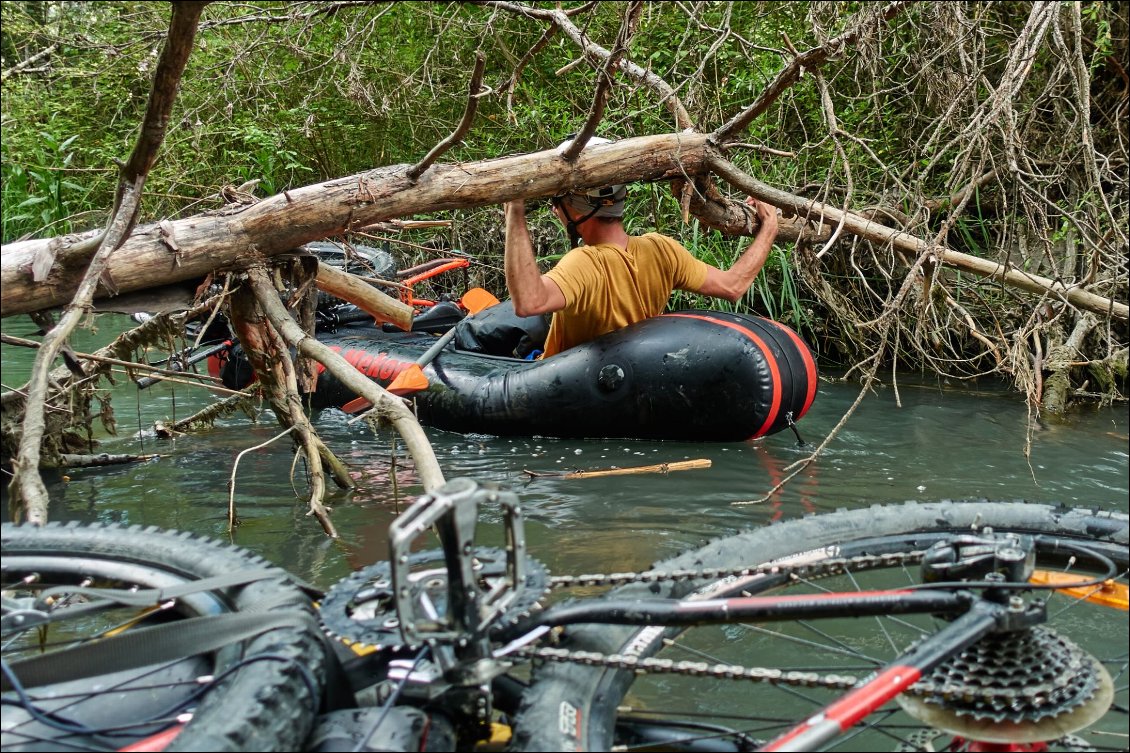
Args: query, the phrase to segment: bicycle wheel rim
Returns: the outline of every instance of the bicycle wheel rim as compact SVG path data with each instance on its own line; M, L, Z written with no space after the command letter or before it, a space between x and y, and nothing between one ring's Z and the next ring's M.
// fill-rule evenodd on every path
M191 699L192 716L166 749L283 750L296 747L311 728L322 681L324 652L319 635L297 628L279 628L205 655L28 690L39 708L52 711L64 720L95 730L62 732L27 716L24 700L12 692L4 693L4 750L115 750L164 729L175 728L178 700ZM181 533L113 526L15 526L3 525L3 582L6 594L28 598L51 586L163 588L243 569L264 569L270 564L245 550ZM141 624L244 611L252 605L270 603L273 609L310 610L309 600L281 569L277 575L243 586L184 596L168 608L145 618ZM55 648L54 638L85 638L89 632L127 624L139 611L112 609L93 617L49 627L49 645ZM21 649L36 648L36 637L23 634L23 640L5 641L5 661L16 657ZM197 679L218 676L230 669L230 674L214 687ZM159 711L170 711L156 724L143 723ZM30 573L36 573L36 583L19 584ZM202 698L190 698L202 688L207 691Z
M1126 517L1035 505L983 502L916 504L848 511L774 525L715 542L704 548L656 566L657 570L750 566L804 555L812 560L928 544L934 534L969 530L973 525L1062 537L1072 541L1095 542L1119 563L1121 580L1125 584L1126 554ZM640 691L634 673L610 668L555 664L539 667L517 722L516 739L519 749L569 749L608 750L614 743L631 750L630 741L616 739L618 708L626 704L652 706L659 695L698 699L699 707L686 726L707 722L744 730L750 737L732 749L770 739L836 698L825 691L798 701L797 690L765 685L727 683L722 691L691 689L680 680L661 679L657 691ZM641 657L651 656L681 631L658 628L626 628L590 625L567 631L564 648ZM892 728L853 737L853 731L828 748L870 750L917 749L921 741L905 739L922 733L921 724L895 711L884 711L893 724L907 724L906 730ZM1117 691L1115 706L1122 709L1112 723L1126 731L1126 612L1113 616L1119 636L1109 639L1108 659L1112 659ZM726 584L693 584L635 585L616 590L615 597L683 597L695 590L718 597L735 590ZM714 649L709 657L696 657L711 665L723 663L778 667L786 640L774 638L758 648L759 656L736 661ZM668 725L670 710L647 708L648 713L635 715L644 730L656 717ZM838 668L810 647L807 662L826 674ZM738 722L728 716L727 696L733 705L759 711ZM757 594L761 587L747 583L736 590ZM695 627L683 635L699 637L710 631ZM700 749L727 749L711 742ZM690 734L656 735L667 740ZM868 665L854 668L856 674L866 674ZM712 628L717 634L736 627ZM890 659L894 652L889 649L882 659ZM669 658L688 659L682 652ZM698 737L712 739L707 731Z

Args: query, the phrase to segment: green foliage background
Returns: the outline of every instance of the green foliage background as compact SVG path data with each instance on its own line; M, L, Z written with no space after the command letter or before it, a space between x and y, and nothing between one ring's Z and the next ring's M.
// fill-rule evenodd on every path
M508 107L507 81L547 26L486 3L216 3L207 8L162 155L147 184L142 221L191 214L220 205L219 188L257 179L259 197L388 164L414 162L453 129L463 111L474 55L484 51L493 95L482 99L473 129L444 161L478 160L549 148L580 127L589 111L596 75L572 41L559 32L525 65ZM1038 214L1040 249L1018 242L1033 272L1081 275L1052 246L1072 233L1098 236L1126 217L1125 160L1107 199L1110 212L1096 212L1094 189L1064 157L1077 119L1065 110L1074 95L1057 66L1064 53L1053 44L1034 58L1031 76L1012 102L1022 143L982 134L988 151L967 165L962 129L990 97L1032 8L1031 3L911 3L888 24L864 35L819 70L833 103L841 138L829 133L816 72L808 72L754 122L742 140L777 152L751 148L735 152L734 161L770 185L840 206L893 208L919 238L938 234L955 250L996 258L1016 247L1024 225ZM144 111L153 66L168 25L169 4L144 2L7 2L2 3L3 102L2 193L3 240L60 234L101 224L113 199L117 161L129 155ZM809 49L840 33L868 3L656 3L647 3L629 57L675 87L700 131L711 131L758 96L788 60L787 48ZM825 355L849 363L869 347L857 324L880 311L899 283L898 260L860 251L857 240L844 239L822 261L817 283L789 247L780 246L749 295L738 306L792 323ZM1126 144L1126 90L1111 73L1127 53L1126 2L1082 4L1086 63L1091 73L1091 127L1097 152L1120 159ZM748 243L682 220L680 207L665 186L634 185L629 194L630 231L658 230L677 236L700 257L727 266ZM620 77L600 132L611 138L674 131L672 118L654 91ZM456 223L444 240L476 257L480 282L501 290L501 212L487 209L442 215ZM1002 168L1016 148L1049 170L1037 182L1038 202L1001 178L983 184L966 210L948 222L945 200L989 168ZM590 40L610 47L626 4L603 2L573 19ZM534 215L534 235L545 260L565 250L565 239L542 212ZM1001 289L977 290L973 301L959 280L954 298L966 306L1012 305ZM964 357L979 346L956 328L940 346ZM1009 339L1008 319L1024 320L1027 311L982 313ZM1125 296L1125 261L1102 294ZM41 63L6 72L52 44L58 45ZM402 248L404 267L419 260L421 239ZM676 305L707 305L693 296L679 296ZM922 212L931 201L943 210Z

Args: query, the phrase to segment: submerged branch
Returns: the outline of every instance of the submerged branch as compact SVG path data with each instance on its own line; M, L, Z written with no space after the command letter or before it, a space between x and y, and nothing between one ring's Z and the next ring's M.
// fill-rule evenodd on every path
M172 431L180 433L188 433L211 427L216 420L231 414L238 410L250 411L251 401L259 398L261 385L255 384L248 388L248 391L235 393L202 409L192 415L174 422L170 427Z
M160 454L110 454L104 453L89 455L82 455L66 453L61 453L59 457L59 467L95 467L142 462L162 457Z
M45 335L32 368L18 453L13 462L13 477L9 487L11 495L10 514L15 521L25 515L28 522L41 525L47 522L47 491L39 472L42 444L46 426L44 416L48 385L48 375L55 359L80 321L88 312L100 282L113 288L108 265L109 258L128 238L136 220L145 181L164 137L181 76L191 52L200 15L206 3L200 2L173 3L169 33L155 72L149 100L138 140L127 163L121 169L114 211L105 232L58 325Z
M413 458L421 481L426 491L431 492L443 485L445 481L431 446L420 424L400 399L393 396L362 374L337 353L304 332L290 316L276 296L260 296L260 304L283 338L300 352L320 362L338 379L349 388L372 403L381 418L390 422L404 439ZM262 268L250 271L252 286L271 287Z

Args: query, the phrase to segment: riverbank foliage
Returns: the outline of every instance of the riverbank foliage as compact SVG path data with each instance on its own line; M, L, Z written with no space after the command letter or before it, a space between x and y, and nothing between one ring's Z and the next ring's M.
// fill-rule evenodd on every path
M729 156L750 174L789 193L865 214L879 224L1125 304L1127 300L1128 149L1126 2L1041 3L895 3L883 23L859 24L875 4L818 2L646 2L626 57L673 91L699 132L709 132L758 99L797 52L817 47L856 25L863 31L770 99ZM161 157L146 186L142 222L184 216L219 206L236 186L259 197L388 164L416 162L455 127L466 105L467 83L477 52L485 54L488 96L482 97L472 129L444 161L474 161L550 148L584 125L600 67L582 54L579 42L611 47L630 3L566 3L568 27L545 16L555 3L215 2L205 12ZM1019 291L999 281L908 258L893 248L815 224L793 241L779 243L764 273L738 307L789 322L814 345L825 367L871 370L913 369L954 378L1003 375L1038 404L1080 395L1113 400L1126 395L1126 320L1079 311L1055 295ZM56 235L101 225L113 202L118 167L136 139L170 12L165 2L7 2L2 5L3 102L2 239ZM476 282L503 293L501 211L491 208L415 217L454 220L449 230L360 240L390 245L405 267L422 260L437 246L462 249L476 259ZM749 241L724 236L689 217L665 185L633 185L629 195L630 230L669 232L707 261L728 266ZM617 75L599 134L618 139L677 130L660 87ZM565 250L565 239L542 212L533 233L546 262ZM679 296L678 305L712 305L693 296Z

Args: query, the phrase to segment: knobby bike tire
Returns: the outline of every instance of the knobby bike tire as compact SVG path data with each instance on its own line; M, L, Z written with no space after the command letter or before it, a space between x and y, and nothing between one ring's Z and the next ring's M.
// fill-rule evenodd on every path
M28 572L38 573L45 585L72 585L89 576L93 587L164 587L248 569L270 569L278 573L250 584L184 597L174 606L172 619L267 609L266 613L289 610L312 615L311 601L287 573L244 549L184 533L135 526L52 524L43 527L3 524L3 586L7 593ZM320 702L325 679L325 644L314 628L281 626L206 656L165 665L152 674L155 686L177 681L188 670L190 683L197 673L217 675L235 666L229 676L207 691L190 721L165 750L244 751L295 750L308 735ZM161 692L156 688L117 696L111 689L122 687L120 673L65 683L64 692L83 692L84 698L62 709L63 715L100 728L129 723L147 697ZM11 693L4 693L4 750L83 750L116 749L130 742L128 738L100 735L87 738L72 733L45 740L51 731L22 714ZM49 704L55 686L28 689ZM5 644L5 660L14 648Z
M659 571L746 567L780 560L803 553L815 560L852 556L890 548L926 548L935 534L971 531L973 527L1060 537L1096 545L1120 567L1119 577L1125 584L1127 563L1127 516L1120 513L1080 510L1018 502L991 502L983 500L910 503L835 512L771 525L712 542L703 548L653 566ZM516 718L513 750L608 750L613 746L618 710L636 675L626 670L577 664L548 662L535 667L531 683ZM565 631L561 647L573 650L644 657L652 656L682 629L585 624ZM723 581L705 585L702 581L628 585L610 592L610 598L682 598L709 590L710 598L733 595ZM1126 713L1126 637L1109 638L1118 654L1114 684L1122 686L1114 705ZM742 664L775 667L774 655L749 655ZM780 732L819 709L818 705L780 727ZM779 731L772 731L757 740L772 739ZM1117 722L1125 733L1125 716ZM680 695L667 688L665 695ZM859 747L864 751L881 747ZM928 748L898 747L907 750Z

